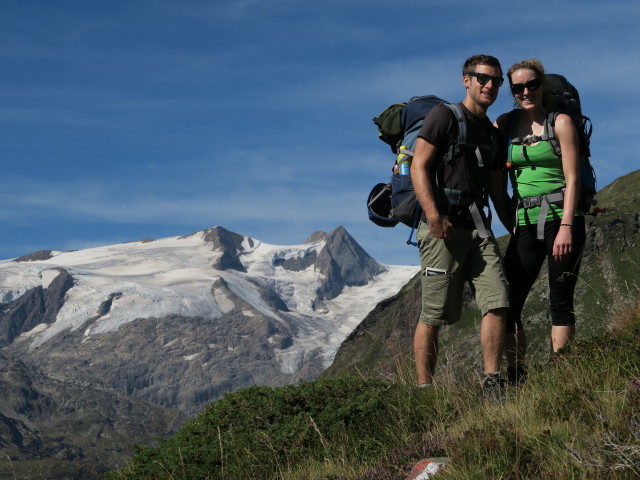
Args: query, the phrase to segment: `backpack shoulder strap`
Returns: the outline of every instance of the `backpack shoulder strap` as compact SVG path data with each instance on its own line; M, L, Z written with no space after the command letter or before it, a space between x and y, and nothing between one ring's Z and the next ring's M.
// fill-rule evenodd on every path
M468 147L475 148L474 152L478 162L478 166L482 168L485 164L484 163L479 145L471 144L467 144L467 125L466 118L462 110L458 104L450 103L444 103L453 113L458 123L458 135L455 143L452 148L451 154L449 161L455 157L458 148Z
M467 130L466 121L462 112L457 104L445 102L442 104L447 107L452 112L458 127L457 139L449 146L446 152L443 156L443 163L449 164L458 155L462 143L466 140Z
M590 139L592 132L592 128L591 120L587 117L583 115L576 117L569 115L573 121L579 141L580 156L583 160L590 157ZM544 129L545 127L544 133L557 156L561 157L561 147L555 131L555 127L557 116L562 112L555 111L557 112L550 112L545 120Z
M557 138L555 131L555 125L557 117L560 112L554 111L556 112L549 112L544 122L544 136L549 142L553 149L555 154L559 157L561 156L561 151L560 144Z
M460 107L457 103L453 103L445 102L445 104L453 113L458 124L458 129L457 144L462 145L466 142L467 136L467 125L465 116Z

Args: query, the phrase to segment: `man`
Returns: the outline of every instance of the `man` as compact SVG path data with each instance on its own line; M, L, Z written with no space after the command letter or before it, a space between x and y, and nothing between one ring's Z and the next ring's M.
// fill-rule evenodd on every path
M497 160L496 131L486 115L487 109L496 99L503 80L501 67L497 58L485 55L477 55L469 58L464 64L462 81L466 89L465 99L458 105L464 115L467 131L467 144L453 148L460 126L451 108L441 105L434 107L426 118L418 136L410 172L417 198L423 210L417 236L421 259L422 277L422 310L414 338L414 350L419 386L431 385L437 361L439 328L460 320L463 287L466 280L471 282L482 317L480 336L484 364L483 395L489 401L501 404L504 398L499 374L508 303L508 288L498 247L484 215L488 192L495 204L506 198L504 177ZM501 207L498 212L503 215Z

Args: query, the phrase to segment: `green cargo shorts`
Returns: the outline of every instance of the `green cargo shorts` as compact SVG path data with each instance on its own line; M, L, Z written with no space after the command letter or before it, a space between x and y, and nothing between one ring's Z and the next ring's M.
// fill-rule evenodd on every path
M492 234L487 238L481 238L476 230L457 228L454 237L447 241L432 237L427 223L420 222L417 235L421 261L422 305L420 321L429 325L438 326L453 324L460 318L462 308L464 282L469 281L475 293L475 297L478 308L483 316L491 310L509 307L509 298L508 285L504 271L502 258L496 241Z

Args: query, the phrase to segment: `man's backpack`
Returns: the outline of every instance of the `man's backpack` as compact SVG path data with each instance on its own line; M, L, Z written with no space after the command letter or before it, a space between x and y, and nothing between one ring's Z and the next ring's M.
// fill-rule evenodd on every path
M580 98L578 91L564 76L557 74L546 74L547 83L553 104L549 108L549 113L544 123L543 137L534 139L535 141L548 140L556 155L560 157L562 152L555 131L555 123L559 113L568 114L572 119L576 128L578 137L580 161L580 178L581 184L578 208L586 214L596 205L596 176L595 171L590 161L590 138L593 130L591 120L582 113ZM544 198L538 197L522 200L526 207L541 206L538 222L538 238L542 238L540 230L543 230L550 203L561 202L564 197L563 190L549 195ZM523 144L523 139L515 138L510 134L510 144ZM514 125L515 115L511 115L510 122L510 130ZM510 166L511 149L509 147L507 165Z
M367 203L370 220L380 226L387 227L395 227L399 222L411 227L416 226L419 219L421 210L416 198L411 179L409 169L418 133L426 116L435 105L446 104L445 100L435 96L412 97L408 102L392 104L371 120L377 125L379 138L390 146L393 153L397 155L393 167L390 181L386 184L377 184L370 193Z
M390 181L385 184L380 182L371 190L367 202L369 219L377 225L384 227L395 227L399 222L415 229L421 215L421 209L413 188L409 170L418 134L426 116L434 106L442 104L451 109L458 123L458 134L456 140L443 157L445 162L455 159L467 144L467 128L465 116L458 105L450 103L436 96L412 97L408 102L392 104L372 120L377 125L379 138L390 146L396 157ZM473 218L482 235L486 236L485 219L481 208L473 201L468 201L460 190L442 189L448 204L455 206L467 202ZM476 147L476 153L480 164L482 163L480 151ZM411 235L407 243L411 243Z

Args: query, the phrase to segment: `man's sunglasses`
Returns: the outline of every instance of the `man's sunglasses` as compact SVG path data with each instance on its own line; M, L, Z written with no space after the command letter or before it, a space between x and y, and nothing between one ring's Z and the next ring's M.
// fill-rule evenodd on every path
M540 79L534 79L524 83L511 84L510 88L513 94L520 94L524 93L525 88L531 91L535 90L541 86L541 82Z
M504 80L502 77L491 76L486 74L473 72L466 72L465 75L470 76L476 77L479 84L483 86L486 85L490 81L492 81L493 86L498 88L503 84Z

